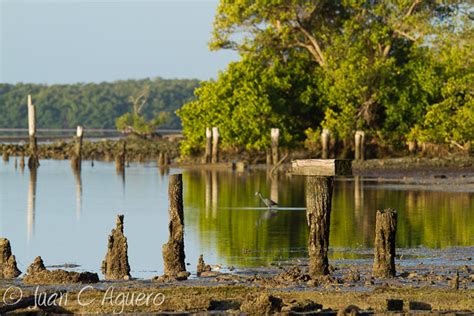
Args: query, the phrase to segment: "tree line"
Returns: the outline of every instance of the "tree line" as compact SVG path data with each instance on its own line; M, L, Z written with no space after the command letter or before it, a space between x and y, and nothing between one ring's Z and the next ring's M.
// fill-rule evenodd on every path
M204 143L204 131L206 127L219 126L223 146L262 150L270 145L270 128L280 128L282 141L288 145L317 140L323 127L329 129L332 135L347 147L351 146L355 130L364 130L374 144L400 149L408 142L443 144L463 148L469 147L474 138L474 34L473 30L474 6L468 1L398 0L389 1L347 0L239 0L231 1L221 0L215 16L213 36L210 43L210 49L232 49L238 51L242 57L240 61L231 63L215 80L203 82L196 92L196 99L191 101L178 111L186 138L182 148L184 154L200 151Z
M186 80L154 78L156 79L131 80L118 81L114 82L66 84L56 85L32 84L0 84L0 128L27 128L27 95L32 94L33 102L37 107L37 127L42 128L75 128L78 124L90 128L116 128L116 120L123 115L133 111L133 96L139 95L146 89L146 98L142 100L143 104L141 114L146 120L151 120L163 113L169 113L169 117L161 127L174 128L181 128L180 121L174 112L184 104L194 99L193 91L200 83L196 80Z

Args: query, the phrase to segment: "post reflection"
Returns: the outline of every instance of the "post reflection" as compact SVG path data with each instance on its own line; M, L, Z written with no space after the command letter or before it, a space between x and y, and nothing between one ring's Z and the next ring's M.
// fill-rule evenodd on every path
M36 197L37 177L37 169L33 167L30 171L28 191L27 204L27 242L29 243L31 239L34 234L35 220Z

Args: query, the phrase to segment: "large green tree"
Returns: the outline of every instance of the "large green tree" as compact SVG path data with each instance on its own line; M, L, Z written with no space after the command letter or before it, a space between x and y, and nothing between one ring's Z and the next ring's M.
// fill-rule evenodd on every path
M248 58L286 62L294 58L293 64L297 64L299 60L311 60L314 67L305 69L316 78L307 82L314 85L306 88L318 95L317 104L314 108L325 112L322 124L343 139L350 138L354 130L361 128L372 132L380 142L401 143L414 125L422 122L427 109L431 104L440 102L448 96L442 89L446 74L440 73L450 65L437 65L433 61L435 51L440 49L439 40L445 37L449 38L472 28L472 21L466 18L472 7L468 2L421 0L377 1L357 0L221 0L215 17L213 38L210 45L212 49L235 49Z

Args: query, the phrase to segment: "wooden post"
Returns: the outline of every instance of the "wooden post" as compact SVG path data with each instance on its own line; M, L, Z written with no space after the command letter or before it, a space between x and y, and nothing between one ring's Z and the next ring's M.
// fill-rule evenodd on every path
M36 128L36 121L35 106L33 105L31 95L28 95L28 120L29 134L30 152L30 156L28 161L28 165L29 169L35 169L39 167L39 162L37 149Z
M207 164L211 163L212 142L212 132L210 128L206 128L206 138L205 153L204 157L203 162Z
M384 278L394 277L396 273L395 266L395 241L397 225L397 211L392 209L386 209L382 211L377 211L376 216L375 241L375 251L373 267L373 277Z
M172 278L179 278L186 279L187 275L185 263L184 240L184 224L183 201L183 189L182 174L169 175L169 188L168 192L169 196L169 239L167 243L163 245L162 249L164 264L164 276Z
M75 147L73 156L71 160L71 165L73 169L80 172L81 171L82 159L82 152L83 132L83 127L81 126L77 126L76 132L75 143Z
M272 156L271 151L272 150L268 149L266 151L266 163L267 165L271 165L272 163Z
M355 160L364 160L365 156L365 148L364 144L365 138L365 133L362 131L356 131L355 136Z
M116 168L117 173L122 174L126 173L125 172L126 152L126 142L124 141L123 140L122 145L121 152L117 153L115 158Z
M329 153L330 137L330 133L328 129L323 129L322 133L321 134L322 155L322 159L328 159L329 157Z
M170 161L170 159L167 151L165 151L164 156L164 166L167 167L169 165Z
M212 155L211 162L213 163L217 163L218 161L219 156L218 155L218 146L219 136L219 132L217 127L213 127L212 130L213 141L212 146Z
M272 164L275 165L278 163L279 159L279 152L278 148L279 142L279 136L280 132L278 128L271 128L271 142L272 160Z
M307 176L305 185L307 216L307 221L309 228L308 250L309 256L309 273L312 278L322 275L329 274L328 252L329 242L330 218L332 198L334 183L334 177L314 176Z
M158 162L158 167L163 167L165 164L165 159L163 151L160 151L159 154L157 164Z
M23 171L25 166L25 163L24 154L22 151L20 158L20 167L21 171Z
M3 161L6 163L10 162L9 161L9 156L10 156L9 152L7 148L4 148L3 151L2 155L3 157Z

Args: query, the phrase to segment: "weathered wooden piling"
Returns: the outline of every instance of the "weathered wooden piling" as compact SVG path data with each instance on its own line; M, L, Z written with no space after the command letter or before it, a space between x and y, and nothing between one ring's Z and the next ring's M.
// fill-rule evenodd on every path
M309 228L308 250L309 254L309 273L312 278L316 277L320 275L329 275L328 250L329 244L330 218L332 198L334 183L334 177L307 176L305 185L307 216L307 221Z
M165 163L165 159L164 152L162 151L160 151L158 157L157 163L158 167L164 167Z
M329 157L330 136L330 133L328 129L323 129L322 133L321 134L322 155L322 159L328 159Z
M0 279L9 279L18 277L22 273L17 267L16 259L11 250L10 241L5 238L0 238Z
M169 239L167 243L163 245L162 250L164 265L164 279L186 279L189 275L186 271L184 245L184 224L183 201L183 189L182 174L169 175L169 211L168 209L169 216Z
M266 165L272 165L272 156L271 149L267 149L266 152Z
M306 207L307 222L309 227L308 247L309 261L309 273L312 278L316 278L321 275L329 274L328 251L329 244L330 218L332 202L332 197L334 185L334 176L343 175L352 175L352 170L351 161L347 160L321 159L309 159L305 160L296 160L292 162L292 169L291 173L295 175L302 175L306 176L305 183Z
M76 171L81 171L82 159L82 153L83 133L83 127L81 126L77 126L76 132L75 141L74 153L71 160L71 167Z
M20 167L21 171L23 171L25 166L25 161L23 152L20 157Z
M373 268L373 277L386 278L394 277L396 273L395 264L395 241L397 225L397 211L393 209L386 209L381 211L377 211L376 216L375 239L375 245L374 243L375 250Z
M123 141L122 144L121 150L117 153L115 159L116 169L117 173L124 174L125 170L126 156L126 141Z
M111 280L130 279L130 268L128 258L128 248L127 239L124 234L124 215L118 215L116 218L116 228L112 230L112 231L108 238L108 248L106 256L102 263L101 270L104 275L106 280Z
M29 134L30 152L30 156L28 161L28 165L29 169L35 169L39 167L39 163L37 143L36 132L36 114L35 107L32 101L31 95L28 95L28 120Z
M218 146L219 138L219 131L217 127L213 127L212 130L212 135L213 139L212 146L212 155L211 162L213 163L217 163L219 160Z
M354 138L355 138L355 160L364 160L365 158L365 133L362 131L356 131Z
M277 128L271 128L271 142L272 160L272 164L275 165L278 163L279 159L279 140L280 130Z
M211 129L207 127L205 132L206 134L206 135L205 154L203 159L203 163L209 164L210 162L211 164L212 143L212 133Z

